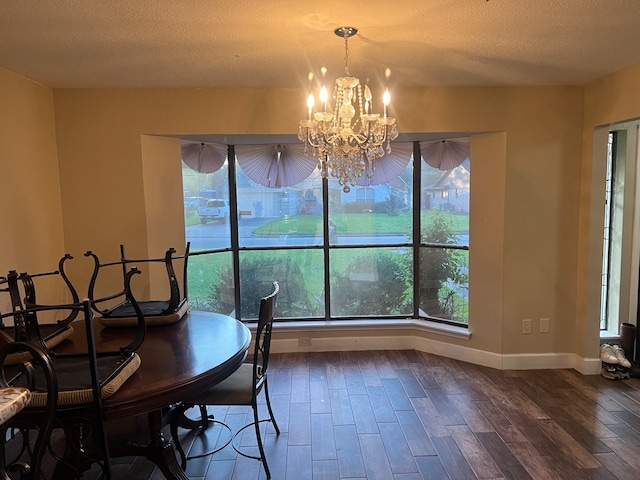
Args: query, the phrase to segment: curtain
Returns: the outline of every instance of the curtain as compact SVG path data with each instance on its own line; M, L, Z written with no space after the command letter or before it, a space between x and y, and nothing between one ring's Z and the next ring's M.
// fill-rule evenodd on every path
M398 177L405 169L410 159L413 152L413 143L408 142L391 143L391 153L387 154L376 160L376 169L373 177L369 178L365 172L355 183L360 186L367 186L384 184Z
M420 142L420 152L425 162L432 167L445 171L453 169L459 166L465 159L469 157L470 151L470 140L467 136L463 138L457 138Z
M181 145L182 160L193 170L203 173L212 173L218 171L223 165L226 159L228 150L227 145L211 143L193 142L187 142L183 141Z
M236 145L235 150L237 160L244 173L252 180L261 185L272 188L278 188L294 185L309 177L316 168L318 163L317 157L304 154L304 144L287 144L271 145Z

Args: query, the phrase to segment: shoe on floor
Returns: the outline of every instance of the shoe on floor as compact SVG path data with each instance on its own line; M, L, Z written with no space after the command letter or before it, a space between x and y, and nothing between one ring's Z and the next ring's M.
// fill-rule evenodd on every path
M615 367L617 370L618 375L619 379L626 380L624 379L629 379L630 377L629 371L624 367L620 365L616 365Z
M618 380L621 378L618 370L615 365L612 365L605 363L602 364L601 375L605 378L614 380Z
M626 357L623 349L618 345L612 345L611 348L615 357L617 358L619 364L624 367L626 368L630 368L631 367L631 363Z
M613 348L610 344L604 344L600 345L600 357L601 361L605 363L614 365L619 364L619 360L615 354Z

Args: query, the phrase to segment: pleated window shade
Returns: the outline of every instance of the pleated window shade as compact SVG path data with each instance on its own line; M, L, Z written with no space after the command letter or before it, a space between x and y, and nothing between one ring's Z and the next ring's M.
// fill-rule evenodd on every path
M420 153L426 163L430 166L444 171L451 170L459 166L465 159L469 157L470 151L470 139L468 138L457 138L429 141L420 141Z

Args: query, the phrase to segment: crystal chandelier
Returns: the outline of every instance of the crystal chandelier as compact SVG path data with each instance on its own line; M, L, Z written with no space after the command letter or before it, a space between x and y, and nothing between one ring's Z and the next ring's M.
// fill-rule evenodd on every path
M320 111L313 112L315 100L313 93L309 95L307 102L308 110L308 119L300 121L298 138L305 143L305 154L308 154L308 147L312 147L314 155L318 156L320 171L323 178L333 177L337 178L345 193L348 193L365 171L368 177L372 178L375 174L376 160L391 151L390 142L398 136L395 118L387 117L387 107L390 102L390 95L387 87L383 96L383 115L372 113L372 93L367 85L362 86L359 79L350 75L348 64L348 38L356 34L358 29L352 27L339 27L334 33L345 40L345 75L336 79L333 94L335 105L333 113L329 111L328 94L324 84L320 91ZM327 68L322 68L323 82ZM313 74L309 74L309 82L313 80Z

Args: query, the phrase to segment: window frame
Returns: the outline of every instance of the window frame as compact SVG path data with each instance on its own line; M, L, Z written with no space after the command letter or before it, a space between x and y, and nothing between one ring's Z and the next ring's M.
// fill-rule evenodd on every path
M421 242L421 212L420 208L421 176L423 162L418 141L414 141L412 158L413 166L412 216L413 226L410 241L373 244L331 244L330 239L329 202L329 183L326 178L322 178L322 243L318 245L308 245L240 246L238 217L237 164L234 145L229 145L227 154L229 193L230 223L230 246L224 248L192 250L190 256L208 255L225 252L230 252L232 256L232 270L235 284L234 295L236 317L248 323L256 319L243 318L239 285L240 259L241 253L252 251L299 250L321 250L323 255L324 269L324 317L311 317L310 322L337 322L349 320L365 320L373 322L380 320L405 320L409 318L424 320L468 329L468 318L466 323L430 316L420 310L420 251L424 248L448 249L469 251L469 245L444 245ZM332 316L331 300L330 255L332 251L363 248L397 249L401 248L410 249L413 257L413 308L412 317L405 315L384 315L380 316L364 315ZM299 322L302 318L277 318L278 323Z

